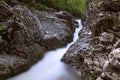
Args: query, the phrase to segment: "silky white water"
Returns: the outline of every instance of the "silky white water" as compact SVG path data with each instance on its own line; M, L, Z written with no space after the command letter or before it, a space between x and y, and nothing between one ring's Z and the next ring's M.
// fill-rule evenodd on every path
M82 20L75 20L78 22L79 26L79 27L75 29L74 37L73 38L73 42L69 43L66 47L61 48L51 51L47 52L43 59L33 66L27 71L12 78L8 79L9 80L66 80L64 79L60 79L60 77L69 76L69 74L66 69L65 66L65 64L60 61L65 52L69 49L69 48L78 38L78 34L81 28L82 28L81 21Z

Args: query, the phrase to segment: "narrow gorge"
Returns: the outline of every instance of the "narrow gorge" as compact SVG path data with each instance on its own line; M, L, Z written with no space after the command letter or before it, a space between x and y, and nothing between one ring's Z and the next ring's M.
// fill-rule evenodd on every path
M60 0L62 1L56 0L0 0L0 80L120 80L120 0Z
M66 45L68 46L60 48L59 48L55 50L51 51L50 51L46 53L45 54L44 58L32 67L31 68L31 69L24 73L17 76L13 78L7 80L38 80L36 79L43 80L62 80L60 79L65 80L80 80L81 77L80 74L75 73L74 69L73 72L70 72L70 71L65 64L60 61L65 52L69 49L69 48L78 38L78 34L81 28L82 28L81 21L82 20L76 20L76 24L77 22L79 27L75 29L75 32L73 37L73 41L70 43Z

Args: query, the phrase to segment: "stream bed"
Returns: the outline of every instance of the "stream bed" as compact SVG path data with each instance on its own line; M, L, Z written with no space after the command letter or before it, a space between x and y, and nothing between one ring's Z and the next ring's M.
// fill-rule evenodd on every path
M79 27L75 29L73 40L71 43L67 44L68 45L62 48L59 48L55 50L50 51L46 53L44 54L46 54L42 60L38 61L39 62L34 65L27 71L16 76L9 79L7 80L80 80L80 75L74 72L74 69L72 72L72 69L67 67L66 66L65 64L61 62L61 58L62 58L64 54L69 48L78 38L79 37L78 34L81 29L82 29L81 20L76 20L78 23Z

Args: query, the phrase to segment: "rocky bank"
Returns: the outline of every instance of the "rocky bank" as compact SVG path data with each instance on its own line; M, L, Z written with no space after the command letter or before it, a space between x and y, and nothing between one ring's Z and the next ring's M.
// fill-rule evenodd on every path
M64 62L80 72L81 72L82 76L82 80L120 80L120 1L118 0L105 0L102 2L98 0L90 0L90 2L88 2L88 12L84 14L84 16L82 19L83 28L79 33L79 38L69 49L63 57L62 60Z
M8 1L7 3L3 1L4 2L0 2L0 27L2 27L0 31L0 80L3 80L11 76L13 76L28 69L36 62L42 58L45 52L50 50L55 49L59 47L65 46L68 42L72 41L72 37L74 32L74 28L73 23L72 25L73 20L71 16L68 12L63 11L59 12L51 11L53 10L45 11L38 10L26 6L16 5L16 2L11 2L15 0L5 0ZM12 7L7 4L8 3L12 5Z

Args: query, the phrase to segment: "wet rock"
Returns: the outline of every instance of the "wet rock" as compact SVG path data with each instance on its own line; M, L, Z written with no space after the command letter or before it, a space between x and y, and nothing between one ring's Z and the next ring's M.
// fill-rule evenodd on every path
M1 50L0 48L0 69L1 67L0 72L0 79L2 80L6 78L14 75L28 69L31 65L43 56L43 52L44 52L41 46L33 41L32 37L30 37L29 34L29 32L25 33L24 30L28 30L29 31L28 29L21 29L19 28L24 26L18 24L17 22L14 22L12 23L8 27L6 31L7 31L5 35L8 35L3 37L3 36L2 34L2 39L4 40L3 44L0 46ZM33 33L32 30L30 33ZM27 37L29 36L29 38ZM12 28L9 28L10 27Z
M91 50L89 41L90 43L91 40L91 34L89 34L85 32L85 28L83 29L82 29L80 33L81 33L80 36L80 37L69 49L65 54L63 58L62 57L62 61L63 61L71 66L76 69L79 69L82 64L83 64L84 60L85 57L82 55L87 54L89 54L90 49Z
M113 48L117 48L120 47L120 39L114 43Z
M18 0L4 0L7 4L11 6L15 6L15 5L19 4Z
M13 76L30 68L32 65L43 57L45 52L52 49L56 49L57 47L61 47L66 45L68 42L72 41L73 31L74 33L74 27L70 24L68 23L73 19L67 20L62 18L62 19L57 16L57 12L49 12L30 9L26 8L28 7L21 6L17 6L13 7L13 8L8 5L12 10L13 15L14 16L9 19L10 21L8 25L4 31L0 31L0 80L3 80L11 76Z
M111 0L107 1L107 0L103 3L103 10L110 11L119 12L120 10L120 1L118 0Z
M120 48L116 48L118 49L114 49L108 56L108 61L107 59L103 67L103 72L102 70L101 75L96 79L98 80L102 80L103 78L103 80L107 78L111 80L119 80L120 78L120 72L119 74L120 70L120 59L119 61L120 57Z
M115 49L110 53L108 57L109 57L110 64L114 67L119 68L117 69L119 73L120 69L120 48L116 48L118 49Z
M0 5L0 22L3 22L4 21L11 16L12 16L12 14L9 10L4 7Z
M47 12L43 11L41 12L37 12L38 16L36 17L38 17L40 21L42 26L43 26L43 30L45 33L44 38L43 38L41 43L46 46L47 49L48 47L48 50L53 49L57 48L55 47L60 47L65 45L67 43L73 40L72 39L72 38L75 26L74 28L73 25L73 21L71 15L67 12L61 12L63 11L59 12L54 12L54 13L50 11L51 12Z
M74 28L70 25L74 25L73 24L73 20L72 22L73 17L70 15L71 14L66 11L61 11L57 13L56 13L59 18L64 19L68 21L68 25L69 25L72 27L70 28Z
M97 58L96 57L101 55L101 65L102 63L102 54L100 54L103 47L99 44L98 45L98 41L93 39L92 40L92 35L88 33L86 33L86 29L85 28L81 30L79 36L80 34L80 37L69 49L65 54L62 59L62 61L63 61L67 64L68 64L75 69L81 72L82 74L82 75L83 80L85 79L83 76L86 76L88 80L90 79L91 80L95 80L96 77L94 75L100 74L101 69L97 67L96 68L95 72L97 73L93 74L91 73L94 73L92 68L93 64L99 66L100 64L98 61L100 60ZM97 45L93 45L92 42L96 42ZM94 57L94 55L96 60L94 62L92 61ZM94 54L97 52L99 52L98 54ZM97 49L95 48L98 47ZM90 76L91 74L91 78Z
M118 35L120 31L119 29L120 23L120 21L119 16L120 18L119 12L120 14L118 7L115 6L119 6L119 1L117 0L115 2L112 0L104 0L109 2L105 3L107 2L103 2L107 5L109 5L108 9L101 10L101 6L103 9L103 3L100 4L97 0L91 0L88 4L88 11L82 19L83 28L79 33L79 38L68 50L65 54L62 59L64 62L80 72L81 72L83 80L120 80L120 74L119 67L120 67L119 63L119 59L120 53L119 55L120 40L120 36ZM109 4L113 2L114 4ZM114 5L115 3L117 5Z
M26 68L27 70L29 66L26 64L28 64L26 59L22 58L18 56L13 55L15 56L11 55L7 55L7 54L2 55L4 54L0 55L0 80L4 80L4 78L8 77L14 74L15 73L19 73L25 70ZM15 70L16 69L18 70ZM7 74L7 75L6 76L6 74Z
M100 34L99 39L101 43L107 45L108 44L112 44L114 42L115 38L115 36L111 33L104 32Z

